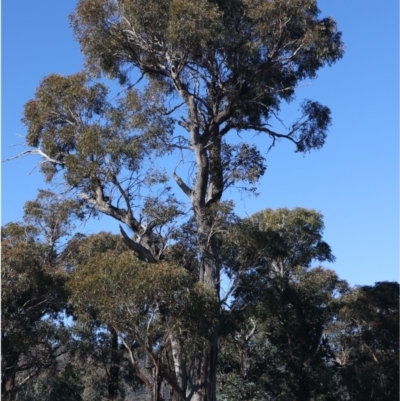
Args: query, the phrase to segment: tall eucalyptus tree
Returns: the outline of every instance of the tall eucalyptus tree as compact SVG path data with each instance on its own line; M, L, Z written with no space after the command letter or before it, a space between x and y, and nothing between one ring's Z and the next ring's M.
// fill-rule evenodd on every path
M208 345L196 356L197 366L189 372L182 361L179 342L172 340L176 358L175 373L184 400L214 401L216 396L216 365L218 350L219 292L221 266L216 238L217 220L222 197L227 188L239 181L255 183L265 172L265 160L261 151L249 143L230 141L231 133L251 131L267 135L273 147L279 138L292 142L297 152L306 152L323 147L331 120L329 108L311 100L302 102L302 113L285 133L271 130L270 120L277 116L282 101L290 102L300 81L313 79L320 68L334 63L344 55L341 37L332 18L322 18L315 0L229 0L80 0L71 18L73 29L86 59L85 72L68 77L52 75L42 81L34 98L25 106L24 121L28 128L27 143L35 149L28 151L43 156L42 169L49 181L62 171L69 189L80 197L92 213L104 213L127 225L134 233L133 239L120 227L125 243L142 259L154 265L161 262L170 243L169 238L176 232L172 223L183 213L178 197L171 193L167 176L160 170L148 170L147 160L154 161L178 150L190 159L189 181L175 170L170 173L189 203L196 223L198 279L206 289L215 292L215 317ZM92 80L102 74L118 79L126 88L116 101L107 100L107 87ZM133 70L148 82L144 88L136 89L130 78ZM141 197L144 187L154 188L146 198Z

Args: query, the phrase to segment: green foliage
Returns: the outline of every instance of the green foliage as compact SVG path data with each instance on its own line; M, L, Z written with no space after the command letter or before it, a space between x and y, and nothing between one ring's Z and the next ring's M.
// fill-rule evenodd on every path
M121 1L117 3L101 0L83 0L78 3L77 10L71 17L76 36L87 59L87 64L95 71L102 71L113 76L124 76L124 67L132 64L147 73L167 76L169 71L160 67L173 60L176 69L183 67L182 74L189 81L188 70L196 66L199 76L226 88L226 95L222 97L233 103L237 111L235 119L239 126L255 122L269 113L268 108L262 108L263 104L275 108L279 105L279 98L290 99L299 80L315 77L316 71L325 63L331 64L343 55L343 47L335 23L331 18L318 19L319 11L314 0L260 2L252 0L223 2L215 1L166 1L161 3L157 1ZM252 102L251 108L247 101L257 98L259 102ZM246 82L246 86L242 88L238 82Z
M302 266L309 267L312 261L317 261L321 262L326 261L333 262L335 259L328 244L322 240L322 234L324 227L322 215L314 210L300 208L296 208L292 210L284 209L278 209L274 211L269 209L254 214L248 221L254 226L258 226L258 230L269 235L275 239L267 242L274 244L276 241L276 246L268 251L276 261L280 260L283 265L292 266Z
M67 199L59 199L55 194L48 191L39 191L38 197L33 201L26 202L24 209L24 223L11 223L2 228L1 254L2 266L1 272L2 332L2 393L6 399L25 399L23 394L34 395L33 382L38 383L43 376L55 378L58 364L57 359L69 350L69 331L64 327L63 316L67 309L66 271L62 268L63 263L62 252L64 243L74 228L74 221L82 218L80 203ZM41 395L38 399L44 399Z
M335 400L396 399L398 395L398 312L399 290L398 283L378 283L373 287L366 286L350 290L346 282L340 280L334 272L320 267L310 268L312 261L333 260L329 246L322 240L323 221L321 215L315 211L297 208L291 211L286 209L261 211L233 227L227 234L226 248L222 248L225 262L235 285L230 313L223 313L219 365L219 393L222 399L232 399L239 393L241 399L263 400L269 397L285 400L304 399Z
M56 247L60 241L68 237L75 228L75 222L83 219L84 215L82 208L81 202L70 199L59 199L57 195L52 192L45 190L39 190L37 198L33 201L27 201L24 206L24 221L34 227L39 228L42 241L51 247Z
M201 96L203 103L212 110L212 103L219 104L221 110L226 107L232 110L228 125L235 129L261 128L262 120L271 117L272 110L278 110L281 100L292 100L297 83L306 78L314 78L317 70L326 63L332 64L344 54L341 37L332 18L318 19L319 11L314 0L260 2L252 0L223 2L209 1L127 1L81 0L71 19L76 36L87 59L87 64L93 72L103 72L113 77L126 76L126 69L133 65L143 72L166 80L177 71L184 85L192 90L200 82L208 93ZM303 152L323 145L330 120L329 110L315 102L307 101L303 106L304 119L293 124L292 131L298 131L297 150Z
M60 203L60 224L54 226L51 211L58 211L51 194L40 192L39 200L26 204L26 216L35 225L9 224L2 231L2 357L3 371L16 362L23 370L15 370L14 389L5 391L5 399L24 401L59 399L82 401L125 399L149 383L157 383L156 368L171 388L175 386L172 339L178 339L180 358L191 372L198 355L208 342L217 317L214 293L197 281L196 270L187 267L196 264L195 228L189 224L176 237L176 248L172 247L163 262L149 264L134 255L118 236L103 232L92 236L73 235L60 254L52 253L54 259L49 259L48 246L39 239L51 237L40 233L56 232L66 234L63 224L70 224L71 214L63 214L65 203ZM351 290L333 271L311 266L314 261L334 260L330 248L322 239L323 223L321 214L309 209L266 209L242 221L232 214L232 205L223 203L213 207L215 234L218 238L222 261L229 271L234 284L230 308L219 310L218 398L225 400L238 399L325 400L368 399L389 400L397 398L398 344L398 304L399 288L397 283L378 283L373 287L362 287ZM72 302L75 322L68 331L57 319L58 313L64 309L67 292ZM115 397L111 398L107 379L114 368L118 369L118 389ZM3 376L3 391L13 381ZM56 267L55 261L71 273L67 275ZM117 333L118 341L112 346L113 332ZM180 266L186 256L188 265ZM33 376L22 385L28 374Z
M331 329L332 342L337 364L341 367L342 377L352 400L364 400L368 399L381 400L397 400L399 392L398 372L399 368L399 284L395 282L379 282L372 286L366 286L355 288L341 299L341 307L336 321L332 322Z
M247 302L248 307L253 309L253 313L260 326L260 331L266 333L260 337L270 346L263 350L263 359L275 361L273 367L269 366L269 374L264 378L266 387L276 396L280 394L287 394L285 399L291 399L295 395L300 399L308 399L313 395L326 396L322 399L336 399L331 395L334 388L334 383L330 383L335 371L327 363L330 359L329 348L323 337L326 327L333 317L336 307L335 293L343 289L345 283L340 282L335 274L331 271L318 268L309 270L298 268L290 276L288 281L279 277L260 278L255 283L253 275L250 281L244 280L241 286L246 288L241 294L242 302ZM275 373L280 379L274 378ZM249 291L246 295L242 293Z
M60 352L68 337L63 327L58 323L59 313L65 308L66 296L64 286L65 278L64 274L55 268L48 256L48 246L37 242L36 235L38 231L30 227L17 224L8 224L2 231L1 273L2 335L2 393L6 399L14 399L16 392L24 386L30 380L42 371L51 367L54 363L55 356Z
M71 301L76 308L84 313L88 311L96 311L96 318L105 324L113 325L121 331L133 329L136 334L143 331L148 335L153 335L155 340L166 318L169 330L187 331L193 338L201 333L201 329L206 329L210 326L211 322L207 324L210 300L206 290L201 288L187 270L167 263L162 263L151 265L139 260L129 251L121 252L115 250L102 252L94 253L80 264L69 278L68 287L71 292Z
M48 401L56 399L62 401L83 401L81 396L82 388L78 375L78 371L73 369L74 368L71 364L55 363L50 368L43 371L26 385L22 391L18 392L16 399L18 401Z
M262 267L277 276L289 276L297 266L309 267L312 262L334 261L335 259L328 244L322 240L322 234L324 227L321 214L311 209L297 208L292 210L284 209L271 210L267 209L256 213L249 218L236 223L226 233L223 240L224 244L221 249L221 256L223 260L228 274L232 277L242 271L250 271L255 268Z
M70 253L75 265L74 271L70 274L67 285L76 317L87 325L95 327L105 327L117 333L119 343L128 355L130 367L145 386L150 387L158 380L154 373L154 369L160 372L173 388L177 381L170 372L172 368L171 336L179 338L180 357L190 365L198 353L208 341L214 324L216 315L215 294L196 281L195 275L187 269L170 262L162 262L155 264L149 264L137 258L133 253L117 242L118 237L104 233L86 238L74 238Z
M227 236L227 248L223 249L226 263L235 286L231 308L232 313L226 316L226 328L221 334L221 347L219 388L220 396L230 400L238 390L242 399L261 400L270 397L285 400L304 399L338 400L337 379L333 380L337 374L325 335L327 327L335 316L338 306L337 295L347 291L347 284L339 279L333 271L320 268L308 268L313 261L334 260L329 247L322 239L322 215L312 210L297 208L293 210L283 209L261 211L236 225Z
M79 73L68 77L57 75L50 75L43 80L35 94L35 98L25 105L23 122L28 127L27 144L34 147L41 146L43 152L48 156L42 166L48 180L52 180L58 169L66 168L65 177L69 185L83 189L90 189L90 181L96 178L111 181L113 176L118 176L124 165L132 171L136 171L151 149L160 148L160 144L168 142L167 138L171 130L171 120L162 116L162 108L158 106L160 99L156 92L140 95L136 90L127 90L124 98L119 99L116 105L112 106L107 100L108 89L103 84L91 82L85 74Z

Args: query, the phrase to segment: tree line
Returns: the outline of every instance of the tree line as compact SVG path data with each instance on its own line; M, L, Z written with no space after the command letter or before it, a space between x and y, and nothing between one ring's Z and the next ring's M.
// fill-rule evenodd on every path
M102 232L87 237L79 233L65 240L75 219L79 218L81 205L67 200L59 201L54 193L41 191L37 200L26 203L24 222L7 224L2 231L2 395L5 400L64 400L75 401L135 399L140 400L182 400L182 385L176 376L177 355L173 351L179 346L179 363L184 364L187 373L196 368L196 357L207 345L215 320L213 294L198 283L199 261L196 257L196 239L193 224L176 241L163 261L157 264L149 264L137 257L118 235ZM225 222L225 229L218 234L219 254L227 276L235 282L230 292L221 297L216 384L216 396L222 400L396 400L398 393L399 284L394 282L379 282L373 286L351 287L332 270L312 266L312 262L334 260L330 247L322 238L323 223L321 214L313 210L297 208L272 210L266 209L246 219L240 219L232 215Z

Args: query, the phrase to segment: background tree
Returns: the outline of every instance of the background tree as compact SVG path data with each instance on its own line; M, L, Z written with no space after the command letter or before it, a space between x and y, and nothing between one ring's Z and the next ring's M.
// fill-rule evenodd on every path
M338 313L336 321L331 323L330 332L333 354L342 374L343 382L347 388L351 399L358 400L394 400L398 398L399 388L398 376L399 368L399 284L395 282L379 282L372 286L355 287L350 293L343 296L341 300L341 307Z
M336 372L326 335L328 326L336 315L338 295L347 291L348 285L339 279L333 271L319 267L310 269L311 264L318 261L334 260L329 245L322 240L323 223L322 215L312 210L297 208L293 210L283 209L261 211L241 222L226 241L226 252L222 252L228 273L233 279L233 288L230 311L223 314L227 320L227 329L222 338L222 354L220 360L220 394L228 399L234 396L235 392L240 391L241 399L267 399L298 400L315 399L333 400L339 399L337 385L334 379Z
M84 399L106 398L112 400L117 400L123 390L124 386L120 376L120 371L122 367L122 354L119 349L118 336L111 326L108 326L98 319L98 310L89 304L85 306L83 313L80 307L74 310L75 319L78 319L78 324L73 328L76 330L75 335L80 339L77 353L81 356L75 359L82 364L89 363L91 365L97 364L98 368L96 372L95 378L88 374L87 369L80 367L90 378L86 382ZM66 264L72 272L84 261L105 252L112 250L116 253L126 251L126 247L115 236L104 233L100 233L97 235L89 237L78 234L69 242L64 252L66 255ZM74 295L72 290L71 297Z
M207 336L207 320L213 318L210 294L197 284L195 278L186 269L162 262L154 266L144 263L125 248L122 253L115 246L111 249L96 250L93 245L105 244L107 238L116 241L116 237L101 234L87 239L81 242L79 260L69 280L68 286L72 295L71 299L79 315L85 315L89 321L97 321L116 334L130 360L131 365L136 375L152 394L154 400L162 400L162 380L168 383L175 394L183 398L181 384L175 374L175 357L172 341L180 341L174 346L181 349L180 357L184 359L188 370L193 369L191 365L197 348L204 346ZM175 338L190 338L190 346Z
M43 80L34 97L25 107L24 121L28 128L27 143L37 149L29 151L44 156L42 168L49 180L61 169L70 190L78 192L91 211L108 214L129 227L135 234L132 239L121 229L126 244L142 258L153 264L159 263L169 242L170 225L182 212L176 199L168 194L165 175L157 173L147 174L143 163L153 155L158 157L175 149L182 152L184 161L195 161L187 183L174 171L172 176L190 203L196 225L197 257L199 262L198 279L207 291L214 291L214 322L210 330L209 343L196 357L197 368L190 372L185 371L183 363L177 363L175 373L181 383L188 383L187 388L180 388L187 399L215 401L216 383L216 364L218 352L219 291L221 266L215 231L216 214L224 191L239 180L254 184L265 171L265 159L254 145L227 140L228 134L252 130L270 136L272 146L281 138L291 141L300 153L323 147L330 120L329 108L309 100L303 102L301 115L285 133L274 132L269 124L279 110L280 102L293 100L297 85L303 80L315 78L317 70L338 60L343 55L343 47L334 21L330 18L321 18L314 0L274 1L238 0L227 2L204 0L199 1L81 0L71 18L76 37L86 58L86 71L94 77L104 74L128 85L123 97L114 104L107 102L105 85L89 82L84 73L70 77L50 76ZM132 68L146 78L149 85L140 93L131 89L129 72ZM140 198L141 188L154 182L152 197ZM175 133L172 129L178 123L184 130Z
M26 202L24 224L10 223L2 229L2 394L7 399L15 399L17 393L34 377L38 376L42 371L54 368L58 356L65 352L69 335L63 325L61 313L66 310L67 296L64 286L66 277L61 267L60 251L61 241L72 227L72 215L79 216L79 205L73 201L60 201L51 192L41 191L35 201Z
M62 399L79 401L136 399L147 400L181 399L182 377L176 377L177 363L190 373L195 367L196 355L207 343L214 318L213 295L197 282L197 263L192 250L196 243L194 222L188 222L160 264L149 264L134 255L118 236L105 233L90 236L76 235L63 245L52 232L68 233L71 213L79 216L79 205L70 202L48 203L49 199L56 200L54 194L42 191L36 201L26 203L26 221L36 222L34 226L11 224L3 228L3 305L2 354L4 398L22 401ZM322 240L323 216L313 210L301 209L264 210L243 221L234 216L229 205L218 211L216 238L222 265L232 280L232 290L225 295L219 324L218 397L224 399L240 398L245 400L286 399L346 400L350 399L396 399L398 390L398 283L380 283L351 290L330 270L310 267L314 261L334 260L329 245ZM58 312L66 309L66 281L75 319L73 327L65 328Z

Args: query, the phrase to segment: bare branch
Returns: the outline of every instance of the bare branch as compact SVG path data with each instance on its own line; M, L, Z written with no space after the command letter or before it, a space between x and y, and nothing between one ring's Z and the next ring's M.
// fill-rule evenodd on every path
M122 90L115 95L111 100L111 101L115 99L119 96L124 92L125 92L131 89L137 85L143 78L145 74L144 72L143 72L136 82L127 86L127 87Z
M130 238L129 237L123 229L121 225L119 225L120 231L123 237L123 240L126 245L131 249L147 260L150 263L157 263L158 261L153 255L150 251L140 244L136 242Z
M123 337L120 332L115 329L115 326L114 329L117 333L122 342L129 354L131 361L132 364L135 371L136 376L143 381L147 388L152 389L152 385L146 376L141 372L130 346L128 345Z
M45 153L39 149L31 149L33 150L29 150L22 152L15 156L13 156L2 161L3 162L11 161L12 160L23 157L27 155L39 155L46 159L47 162L49 162L63 166L65 166L65 163L61 161L54 159L50 157Z
M192 194L193 190L187 186L185 182L176 174L176 170L181 162L183 160L181 160L175 168L173 173L173 177L176 182L178 185L186 195L190 198Z
M256 130L255 131L267 133L269 135L273 138L283 138L288 139L293 142L297 146L299 142L295 140L292 136L294 134L295 130L291 130L288 134L280 134L275 132L268 128L262 126L248 125L247 124L246 129Z
M164 111L164 115L169 115L171 114L183 105L186 103L184 102L181 103L169 110L165 112Z
M120 184L115 175L112 176L112 181L116 186L118 189L125 202L128 212L132 213L131 209L129 196L127 195L126 191L124 191Z

